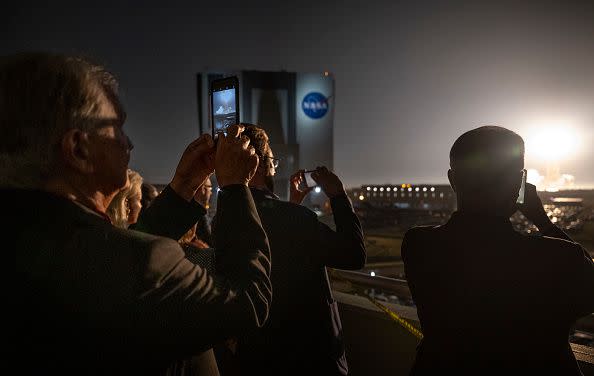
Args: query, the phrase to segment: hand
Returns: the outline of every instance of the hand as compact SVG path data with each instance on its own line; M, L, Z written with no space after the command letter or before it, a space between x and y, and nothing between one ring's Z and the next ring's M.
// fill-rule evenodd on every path
M297 204L301 204L303 200L307 195L310 191L314 189L314 187L307 187L302 190L299 187L303 179L303 174L305 170L300 170L290 176L290 197L289 202Z
M206 249L210 248L210 247L207 243L202 240L198 238L195 238L192 242L191 244L197 248L202 249Z
M536 188L533 184L526 183L525 187L525 191L524 204L517 204L517 207L524 215L527 218L531 221L541 230L548 226L552 224L545 211L542 203L537 193Z
M175 192L187 201L191 200L197 190L214 171L214 155L215 151L213 139L209 134L204 134L188 145L183 154L178 165L173 179L170 185Z
M259 162L259 158L255 153L255 149L249 145L250 142L247 136L240 136L244 129L242 125L234 125L228 128L227 135L221 134L218 137L215 160L215 168L217 180L221 189L228 185L237 184L247 185L255 173Z
M321 188L328 197L332 198L346 193L343 184L339 178L335 174L330 171L324 166L317 168L311 175L313 179Z
M194 200L208 210L209 206L210 200L212 193L212 184L210 180L210 175L204 182L196 191L194 196Z

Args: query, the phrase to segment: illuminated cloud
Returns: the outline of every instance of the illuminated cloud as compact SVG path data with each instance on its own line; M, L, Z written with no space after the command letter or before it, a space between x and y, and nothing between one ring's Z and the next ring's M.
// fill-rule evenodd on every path
M534 169L527 169L527 182L536 185L537 190L556 191L566 189L570 189L575 187L575 177L570 174L552 174L549 176L544 176L540 174L538 170Z
M534 169L527 169L527 182L536 186L537 188L538 189L543 188L545 187L541 187L544 180L544 176L540 174L538 170Z

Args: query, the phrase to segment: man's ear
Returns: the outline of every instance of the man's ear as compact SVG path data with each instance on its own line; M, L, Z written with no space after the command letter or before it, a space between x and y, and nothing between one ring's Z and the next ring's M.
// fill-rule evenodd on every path
M452 169L449 169L447 175L448 175L448 179L452 188L454 192L456 192L455 173Z
M94 172L94 166L90 157L91 154L89 137L87 133L78 129L70 129L63 135L61 142L61 153L64 163L68 166L77 171L86 174Z

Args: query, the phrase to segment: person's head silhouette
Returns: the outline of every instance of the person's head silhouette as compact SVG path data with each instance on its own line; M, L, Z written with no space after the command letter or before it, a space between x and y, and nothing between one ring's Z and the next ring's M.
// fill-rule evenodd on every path
M519 135L505 128L494 126L483 126L464 133L455 142L450 151L450 169L447 176L457 196L458 204L458 210L500 216L510 216L516 211L516 201L521 184L524 165L524 141Z

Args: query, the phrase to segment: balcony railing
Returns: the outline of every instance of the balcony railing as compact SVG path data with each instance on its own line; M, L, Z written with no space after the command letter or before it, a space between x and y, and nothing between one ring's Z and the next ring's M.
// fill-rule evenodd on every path
M336 270L331 270L329 274L332 280L335 299L339 302L351 375L385 374L396 375L407 375L414 360L416 347L419 340L413 329L420 327L415 307L410 304L412 298L406 281L378 276L372 276L367 273ZM571 346L582 371L585 376L594 376L594 348L572 343ZM403 304L380 301L381 305L393 313L404 322L412 324L413 330L392 317L370 299L369 292L383 295L396 295ZM594 314L577 321L576 328L591 333L594 327ZM360 294L363 290L367 294Z

